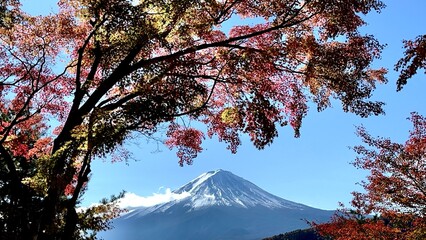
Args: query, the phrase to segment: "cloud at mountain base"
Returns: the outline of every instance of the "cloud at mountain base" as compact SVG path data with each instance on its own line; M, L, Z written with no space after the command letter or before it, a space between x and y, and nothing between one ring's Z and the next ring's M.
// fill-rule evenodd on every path
M118 204L121 208L136 207L148 207L163 203L168 202L175 200L179 200L187 197L191 195L190 194L186 192L185 192L178 194L172 192L170 188L166 188L164 192L165 193L153 193L153 195L145 197L144 196L140 196L134 193L130 192L126 193L124 197L123 198L119 200Z

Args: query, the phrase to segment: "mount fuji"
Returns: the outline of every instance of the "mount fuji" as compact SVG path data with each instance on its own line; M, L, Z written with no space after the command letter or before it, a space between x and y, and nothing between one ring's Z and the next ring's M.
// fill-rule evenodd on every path
M129 212L114 220L112 230L100 233L100 237L107 239L119 239L136 240L151 239L174 240L182 239L189 240L209 239L244 240L258 239L297 229L309 227L305 221L325 222L329 220L334 212L314 208L277 197L263 190L254 184L228 171L218 170L205 173L173 192L177 194L185 194L186 197L150 207L140 207L129 209Z

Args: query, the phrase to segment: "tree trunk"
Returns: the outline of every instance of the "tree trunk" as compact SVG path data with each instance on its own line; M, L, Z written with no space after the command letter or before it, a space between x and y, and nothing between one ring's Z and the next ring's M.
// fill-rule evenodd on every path
M65 220L66 221L64 229L61 240L73 240L74 235L78 219L78 216L74 206L70 206L67 208L67 212Z

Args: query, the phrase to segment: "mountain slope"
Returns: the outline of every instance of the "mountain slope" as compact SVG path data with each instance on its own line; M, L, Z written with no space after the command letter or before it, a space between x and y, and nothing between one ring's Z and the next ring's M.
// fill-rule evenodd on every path
M306 207L306 206L282 199L271 194L263 190L252 183L227 171L219 170L208 172L203 174L189 183L173 192L180 194L186 192L191 193L191 198L185 199L190 202L193 209L201 208L205 206L213 206L211 205L224 206L246 207L262 206L270 208L297 208L302 209Z
M147 208L137 208L119 218L114 221L114 229L101 235L106 239L126 239L130 240L149 239L184 239L188 240L209 239L225 239L229 240L236 239L259 239L284 232L307 227L306 220L327 221L333 212L313 208L277 197L263 190L252 183L227 171L218 170L203 174L189 183L174 191L178 194L186 193L189 197Z

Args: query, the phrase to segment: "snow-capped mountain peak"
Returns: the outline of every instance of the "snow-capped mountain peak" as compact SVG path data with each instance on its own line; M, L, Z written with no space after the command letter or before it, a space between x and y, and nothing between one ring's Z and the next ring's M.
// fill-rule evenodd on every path
M224 170L218 169L220 170L211 171L204 173L199 176L174 192L187 192L191 193L196 191L198 187L204 183L206 181L207 181L216 174L220 172L225 172Z
M114 220L113 225L113 231L103 233L101 237L108 239L126 239L130 240L151 239L173 240L178 239L196 240L201 239L230 239L247 240L258 239L284 232L309 227L304 219L319 222L325 222L332 216L333 212L313 208L277 197L263 190L252 183L227 171L217 170L203 174L171 193L179 196L168 202L149 207L139 207L131 209L128 213Z
M207 172L201 175L175 191L173 193L180 194L187 192L190 196L179 201L185 201L185 205L190 207L192 209L196 209L215 205L220 206L232 206L248 208L247 207L261 206L271 208L293 208L302 209L306 206L285 200L275 196L263 190L252 183L227 171L219 169L219 170Z

